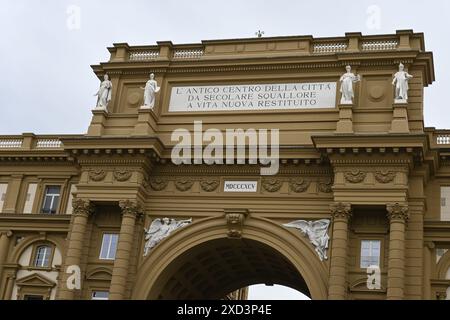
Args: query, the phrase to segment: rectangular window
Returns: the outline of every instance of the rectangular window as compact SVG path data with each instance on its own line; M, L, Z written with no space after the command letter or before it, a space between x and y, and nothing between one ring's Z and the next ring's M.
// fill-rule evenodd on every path
M441 186L441 221L450 221L450 187L445 186Z
M28 214L31 213L32 213L35 196L37 188L37 183L30 183L28 186L25 203L23 212Z
M36 248L36 252L34 266L37 267L43 268L45 267L49 267L50 258L51 252L51 248L48 246L40 246Z
M115 258L117 246L118 238L118 234L104 234L103 236L101 249L99 258L103 260L114 260Z
M45 194L41 213L54 214L55 214L57 210L60 198L60 186L47 186L45 192Z
M0 214L3 210L4 202L5 202L7 189L8 185L7 183L1 183L0 186Z
M92 293L91 300L108 300L109 298L109 292L107 291L93 291Z
M363 268L367 268L370 266L380 266L380 261L381 241L379 240L362 240L361 242L361 246L360 267Z
M72 208L73 192L74 194L77 190L76 185L74 184L72 184L70 188L70 191L67 205L66 214L72 214L73 206Z

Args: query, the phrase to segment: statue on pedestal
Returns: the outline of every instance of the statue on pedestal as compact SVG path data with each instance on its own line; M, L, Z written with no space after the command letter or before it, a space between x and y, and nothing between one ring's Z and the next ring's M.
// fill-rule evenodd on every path
M143 109L153 109L155 104L155 97L157 92L159 92L160 88L158 85L156 80L154 80L154 75L152 72L150 75L150 80L148 80L144 88L140 88L144 90L144 105L140 108Z
M107 106L110 101L111 101L112 93L112 83L109 79L109 77L106 73L104 76L104 80L101 83L98 92L93 95L98 97L97 100L96 109L105 110L107 110Z
M341 85L340 91L342 95L340 103L343 104L352 104L354 96L353 83L356 82L360 81L361 79L360 75L355 75L355 74L351 72L351 66L347 65L349 66L346 66L346 73L342 75L340 79Z
M399 65L399 70L394 76L392 84L395 86L395 103L407 103L408 98L409 80L414 77L408 73L409 72L404 71L404 66L401 62Z

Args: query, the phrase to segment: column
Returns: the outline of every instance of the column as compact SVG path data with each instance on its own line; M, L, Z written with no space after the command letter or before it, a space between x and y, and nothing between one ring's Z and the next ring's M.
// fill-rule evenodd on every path
M126 285L128 277L130 261L131 251L134 247L133 242L137 217L142 215L142 210L136 202L128 200L119 201L119 205L122 210L122 221L113 269L110 290L109 299L114 300L120 300L125 299Z
M405 233L406 223L408 219L408 209L407 205L402 205L398 203L387 205L388 218L390 223L389 244L388 269L387 299L392 300L404 299L404 284L405 262Z
M10 181L8 185L7 192L5 197L3 213L18 213L16 212L17 206L17 201L20 194L20 191L23 178L23 175L12 175Z
M3 299L4 300L12 300L12 294L16 277L15 275L11 274L7 276L7 279L5 293Z
M12 236L12 232L10 231L0 231L0 285L2 284L3 274L4 264L6 263L8 255L10 242L10 237Z
M424 254L423 256L424 262L423 276L424 274L423 283L424 288L423 291L423 299L427 300L431 300L431 289L432 263L434 263L435 259L436 258L433 259L432 251L435 247L434 243L432 242L425 242L424 247Z
M328 299L333 300L342 300L347 298L347 266L348 244L348 223L352 213L351 204L347 203L336 203L330 205L333 222L332 246L331 253L330 270L328 294Z
M72 203L73 208L71 226L71 231L69 235L67 250L64 263L65 267L62 273L60 291L57 299L72 300L76 297L75 292L80 290L73 289L73 290L68 289L66 284L67 278L71 275L66 273L67 267L73 265L80 267L82 257L83 245L89 216L93 211L93 207L89 200L79 199L74 199Z

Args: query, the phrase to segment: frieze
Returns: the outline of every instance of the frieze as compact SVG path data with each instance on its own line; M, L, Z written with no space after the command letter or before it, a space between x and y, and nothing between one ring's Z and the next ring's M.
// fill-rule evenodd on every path
M263 179L262 184L263 188L267 191L270 192L276 192L280 190L283 183L281 180L272 178L270 179Z
M306 191L310 185L311 182L308 180L301 178L297 178L295 179L291 179L289 182L290 190L291 190L296 193L301 193Z
M151 178L149 182L150 188L156 191L160 191L165 189L166 188L168 184L168 180L163 178L158 177L154 178Z
M104 180L104 179L106 176L106 171L102 169L92 169L91 171L90 169L88 175L90 180L98 182Z
M333 180L334 179L328 178L330 179L323 180L318 182L317 187L319 192L326 193L330 193L332 192Z
M178 190L183 192L189 190L193 186L194 182L194 181L190 179L186 179L182 178L175 181L175 186Z
M132 175L132 172L128 170L115 170L113 174L115 179L120 182L124 182L130 179Z
M216 190L220 183L220 181L218 180L201 180L200 183L201 189L207 192L212 192Z
M344 174L346 181L350 182L351 183L359 183L363 182L366 177L367 173L359 170L352 170L354 171L349 171L344 173Z
M392 171L386 171L382 170L380 171L376 171L374 174L375 179L380 183L386 184L387 183L391 182L395 179L396 175L396 173Z

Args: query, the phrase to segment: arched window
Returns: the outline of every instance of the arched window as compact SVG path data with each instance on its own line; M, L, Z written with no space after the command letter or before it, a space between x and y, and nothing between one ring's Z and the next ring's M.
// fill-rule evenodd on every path
M44 268L49 267L50 263L50 260L52 252L52 248L48 245L41 245L37 247L36 248L34 259L34 265L35 267Z

